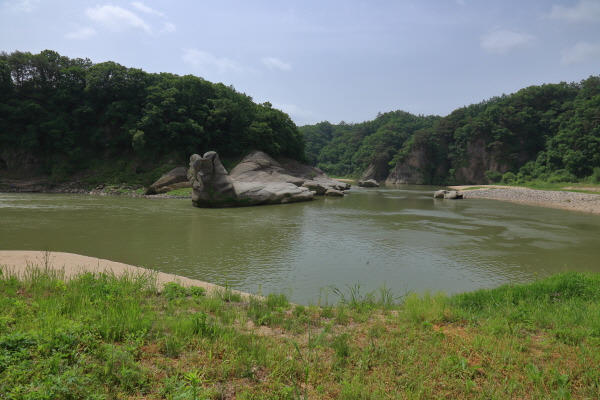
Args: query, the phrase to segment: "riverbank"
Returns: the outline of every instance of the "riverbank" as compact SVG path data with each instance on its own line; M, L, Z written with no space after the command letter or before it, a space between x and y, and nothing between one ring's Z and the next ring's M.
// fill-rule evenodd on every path
M96 274L105 273L119 278L125 276L133 277L138 276L151 275L160 288L172 281L185 287L198 286L208 291L225 290L221 286L181 276L159 272L118 262L70 253L41 251L0 250L0 268L13 275L23 278L35 267L40 267L45 270L58 272L66 279L71 279L83 273L90 272Z
M341 293L343 302L337 306L321 303L309 306L291 305L284 295L271 294L264 298L223 296L223 292L204 293L173 284L160 291L146 278L83 275L66 281L39 265L28 265L31 272L19 279L0 273L0 398L255 399L288 399L521 398L597 398L599 393L600 348L598 312L600 308L600 275L575 273L561 274L528 284L511 285L449 297L442 294L408 295L400 299L387 287L373 293L361 293L357 286Z
M459 190L463 193L463 197L469 199L488 199L513 202L523 204L554 208L596 214L600 214L600 195L595 194L567 191L541 190L510 186L488 185L472 185L470 186L449 186L454 190Z

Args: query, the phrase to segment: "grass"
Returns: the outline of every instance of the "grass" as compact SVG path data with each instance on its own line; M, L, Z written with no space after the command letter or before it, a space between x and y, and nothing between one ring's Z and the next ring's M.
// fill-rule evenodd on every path
M84 274L66 281L60 272L31 267L21 279L0 268L0 399L403 399L429 398L478 399L590 399L600 397L600 274L566 273L522 285L510 285L452 296L436 293L394 295L389 287L365 293L359 285L329 289L340 298L339 304L294 305L281 293L251 298L239 296L229 288L210 293L172 283L159 290L152 275L116 277L105 274Z
M192 188L179 188L181 189L177 189L167 192L166 195L182 197L191 197L192 193Z

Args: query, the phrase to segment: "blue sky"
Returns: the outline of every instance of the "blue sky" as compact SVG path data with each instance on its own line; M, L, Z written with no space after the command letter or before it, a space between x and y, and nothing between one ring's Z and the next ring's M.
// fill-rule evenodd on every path
M214 82L221 82L249 95L257 102L268 101L289 114L299 126L327 120L333 123L370 121L380 112L402 110L417 114L446 115L457 108L537 84L578 81L600 73L600 0L499 0L380 0L376 1L306 0L197 0L193 1L161 0L126 1L82 0L0 0L0 50L10 52L17 50L35 53L45 49L54 50L65 56L87 58L94 62L113 61L150 72L168 72L181 75L192 74Z

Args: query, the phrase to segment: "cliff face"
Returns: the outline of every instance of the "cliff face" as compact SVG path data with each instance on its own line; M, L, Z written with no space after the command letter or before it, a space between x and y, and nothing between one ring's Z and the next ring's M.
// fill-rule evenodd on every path
M494 148L490 149L483 138L477 138L469 143L464 160L461 164L467 164L455 168L456 173L455 177L457 182L468 184L485 184L489 183L484 173L490 170L497 171L504 174L509 168L506 162L502 159L502 155L499 149Z
M368 166L361 176L360 181L366 181L372 179L378 182L385 181L389 174L389 166L387 162L380 163L373 163Z
M523 150L523 143L510 145L504 144L497 144L493 142L488 138L482 137L476 137L468 144L464 161L460 163L455 168L456 173L455 177L457 182L468 184L486 184L491 183L484 174L488 171L495 171L501 174L508 172L513 167L525 164L530 159L532 155L528 154Z
M475 184L484 184L491 183L486 176L486 171L496 171L503 175L514 166L526 163L530 157L524 151L519 151L518 146L509 146L492 142L487 138L479 136L472 139L467 146L463 156L459 158L448 151L447 146L443 146L442 154L436 155L431 146L425 145L414 145L405 159L396 165L385 181L389 184L439 184L451 179L454 183ZM453 170L454 177L450 176Z
M435 155L431 148L425 145L415 145L410 151L408 155L402 162L398 163L386 179L386 184L429 184L437 182L441 180L445 177L447 169L446 162L441 162L438 166Z

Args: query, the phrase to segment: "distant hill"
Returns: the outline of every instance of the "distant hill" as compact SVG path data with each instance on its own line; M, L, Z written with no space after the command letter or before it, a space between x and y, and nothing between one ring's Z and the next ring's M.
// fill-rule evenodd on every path
M240 157L252 150L261 150L275 156L304 160L305 146L303 137L287 114L273 108L269 103L255 104L249 96L221 83L213 83L192 75L180 76L167 73L155 74L109 62L94 64L88 59L69 59L49 49L36 54L26 52L0 53L0 175L47 175L58 182L82 173L94 174L97 178L147 182L157 177L156 168L166 164L187 164L190 154L216 150L226 159Z
M336 125L327 122L299 127L307 142L307 156L312 163L330 174L369 178L390 183L442 184L457 183L480 184L503 180L508 183L538 179L549 181L576 181L593 175L596 180L600 179L600 76L592 76L578 83L562 83L528 87L513 94L495 97L481 103L457 109L445 117L417 116L401 111L380 114L372 121L356 124L341 123Z

